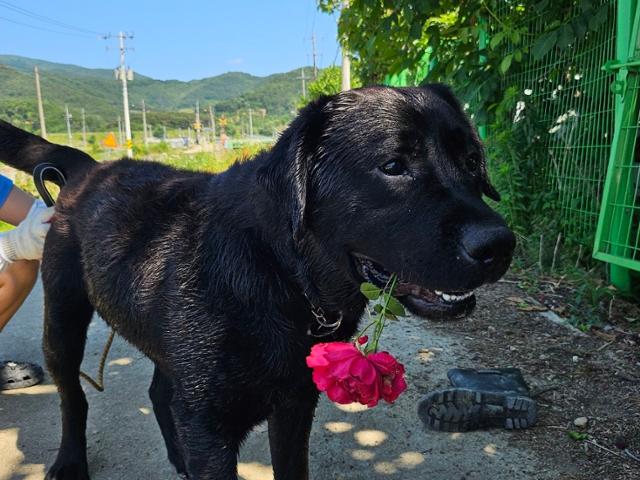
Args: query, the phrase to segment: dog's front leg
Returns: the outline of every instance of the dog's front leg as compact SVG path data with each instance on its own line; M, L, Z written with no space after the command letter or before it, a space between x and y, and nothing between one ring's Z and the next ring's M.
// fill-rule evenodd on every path
M307 480L309 476L308 462L309 448L309 437L314 416L314 412L319 395L315 392L309 394L305 397L300 398L294 403L288 402L284 405L277 406L268 419L270 448L275 480Z
M173 399L171 405L171 411L175 420L177 436L180 443L189 480L237 480L237 456L239 443L229 435L225 435L224 430L218 427L224 424L224 419L206 408L204 399L201 404L193 403L193 397L187 400L178 396Z

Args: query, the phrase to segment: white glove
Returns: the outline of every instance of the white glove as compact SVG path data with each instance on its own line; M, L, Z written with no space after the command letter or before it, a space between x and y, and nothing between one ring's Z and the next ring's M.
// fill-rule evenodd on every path
M36 200L30 209L27 215L19 225L14 229L0 234L0 258L5 262L11 263L16 260L41 260L45 237L50 227L50 220L54 213L54 207L47 208L45 204L40 200Z

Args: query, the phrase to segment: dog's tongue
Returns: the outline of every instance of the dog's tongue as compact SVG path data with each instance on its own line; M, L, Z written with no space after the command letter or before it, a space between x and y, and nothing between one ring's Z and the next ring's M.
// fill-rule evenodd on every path
M401 283L396 286L393 292L394 296L414 296L428 301L432 301L436 300L436 294L432 291L414 284L405 283Z

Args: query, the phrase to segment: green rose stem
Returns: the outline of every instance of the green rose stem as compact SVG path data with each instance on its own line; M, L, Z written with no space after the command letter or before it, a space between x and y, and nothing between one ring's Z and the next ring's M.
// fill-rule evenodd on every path
M371 320L371 313L367 308L367 313L371 321L362 331L360 331L356 337L356 345L360 349L357 339L363 336L369 328L374 327L373 338L365 344L363 351L364 354L372 353L377 351L380 338L386 324L386 320L397 320L397 317L405 316L404 308L397 299L393 296L393 292L397 284L397 276L393 273L385 286L383 290L368 282L362 283L360 288L362 293L370 300L378 302L373 306L376 316Z

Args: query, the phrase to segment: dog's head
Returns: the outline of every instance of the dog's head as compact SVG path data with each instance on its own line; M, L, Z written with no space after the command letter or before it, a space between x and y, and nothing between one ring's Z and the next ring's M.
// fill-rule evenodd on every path
M339 270L356 285L364 280L384 287L393 271L400 278L395 293L410 311L422 316L459 316L469 313L475 305L473 290L484 283L498 280L509 267L516 240L502 218L482 200L483 194L495 200L500 198L487 177L482 145L475 130L450 90L443 85L430 85L422 88L399 88L371 87L322 98L304 108L275 148L285 157L286 171L270 171L270 178L280 174L287 183L292 235L297 244L311 235Z

